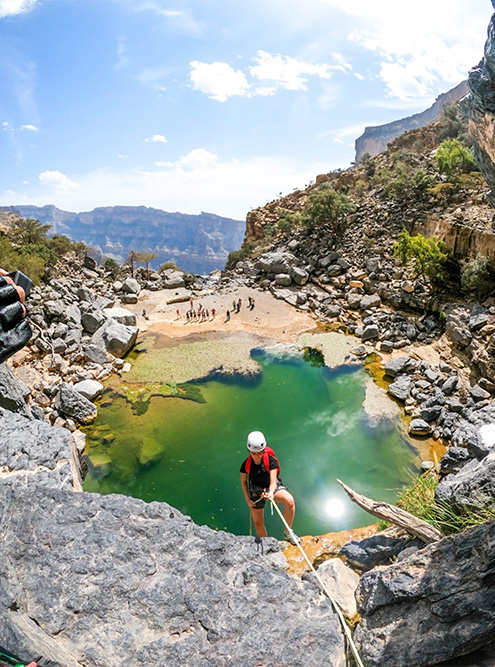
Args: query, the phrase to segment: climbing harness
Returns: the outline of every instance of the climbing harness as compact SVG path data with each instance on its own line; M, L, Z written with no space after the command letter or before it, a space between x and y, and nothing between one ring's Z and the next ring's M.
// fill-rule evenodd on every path
M364 666L354 643L352 637L349 627L338 605L331 595L324 583L313 566L301 545L300 541L286 521L283 515L274 500L270 500L272 507L274 507L283 523L285 527L287 534L293 538L295 543L311 570L316 577L323 590L329 599L337 614L341 623L352 653L358 667L364 667Z
M37 667L38 663L33 661L28 664L23 662L22 660L11 653L6 649L0 646L0 667Z

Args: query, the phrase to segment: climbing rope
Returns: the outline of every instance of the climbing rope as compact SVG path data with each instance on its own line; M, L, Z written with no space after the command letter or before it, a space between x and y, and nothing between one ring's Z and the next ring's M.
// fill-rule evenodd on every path
M358 667L364 667L364 666L354 643L352 637L349 627L338 605L330 593L315 569L309 559L301 545L299 540L295 535L291 528L286 521L283 515L274 500L270 500L272 507L274 507L283 523L288 534L294 537L294 541L314 575L315 575L323 590L329 599L337 614L341 623L352 653Z

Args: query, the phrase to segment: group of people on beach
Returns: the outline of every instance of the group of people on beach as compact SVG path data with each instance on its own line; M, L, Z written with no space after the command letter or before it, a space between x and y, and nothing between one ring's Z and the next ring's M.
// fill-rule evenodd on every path
M240 298L237 300L233 299L232 306L232 311L227 309L226 313L226 317L225 322L229 322L231 318L231 314L239 313L241 308L242 303L242 299ZM248 298L248 309L253 310L255 306L255 300L250 295Z
M186 322L202 322L208 320L214 319L216 314L215 308L212 308L211 311L202 307L200 303L197 310L193 308L186 312ZM181 312L177 311L179 318Z

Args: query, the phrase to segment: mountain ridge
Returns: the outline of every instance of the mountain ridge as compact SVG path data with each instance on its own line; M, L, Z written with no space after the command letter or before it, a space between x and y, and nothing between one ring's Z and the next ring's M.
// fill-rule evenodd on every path
M51 204L41 207L30 205L21 205L1 208L2 211L16 213L24 217L32 217L51 225L54 234L64 234L76 241L82 241L93 248L98 257L109 257L123 263L131 250L156 253L155 266L171 260L185 270L200 274L208 273L224 266L230 251L239 248L244 237L245 222L206 212L198 214L187 214L143 206L120 206L98 207L90 211L75 212L65 211Z

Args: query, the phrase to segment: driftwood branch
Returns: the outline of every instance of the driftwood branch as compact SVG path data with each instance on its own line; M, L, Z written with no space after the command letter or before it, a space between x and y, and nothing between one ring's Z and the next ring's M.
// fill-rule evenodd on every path
M431 525L409 513L393 505L388 504L384 502L377 502L357 493L341 481L337 479L352 501L369 513L378 518L389 522L404 529L410 534L417 537L427 544L440 540L445 536L442 533Z

